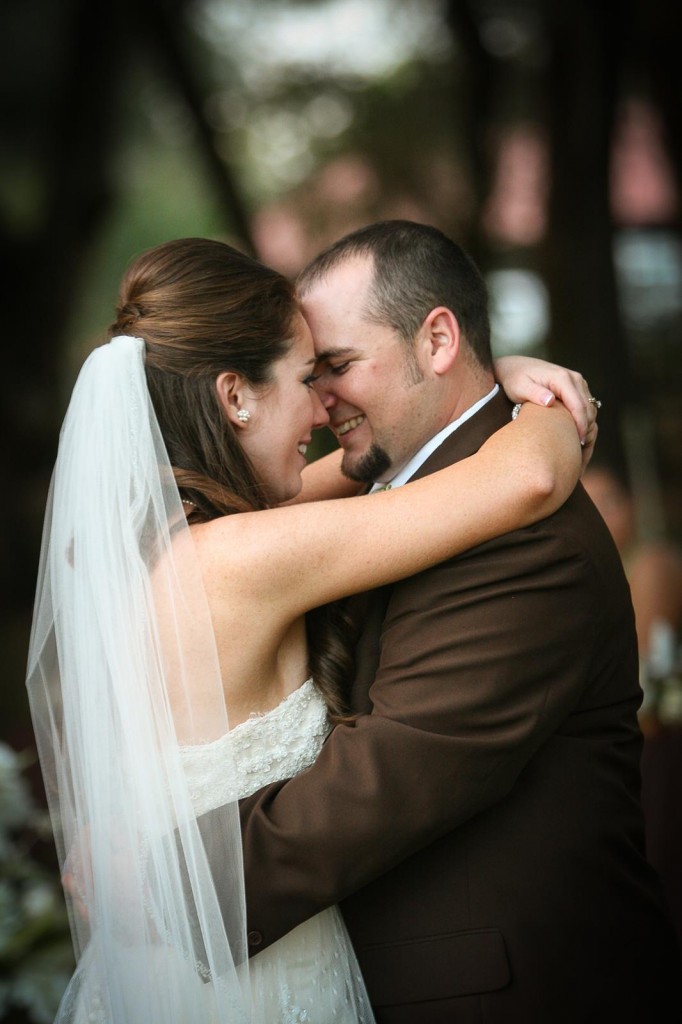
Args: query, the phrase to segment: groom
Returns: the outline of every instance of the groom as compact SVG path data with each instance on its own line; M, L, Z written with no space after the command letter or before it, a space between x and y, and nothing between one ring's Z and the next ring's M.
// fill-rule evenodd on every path
M362 717L334 730L313 767L242 802L250 947L255 954L321 908L340 902L380 1024L575 1024L580 1021L662 1021L682 1019L679 957L671 927L660 905L658 882L646 861L639 797L638 663L631 601L611 536L580 485L563 507L549 519L495 540L423 573L354 600L356 616L362 623L350 704ZM343 451L344 471L354 479L396 486L468 456L510 418L511 403L493 386L485 287L477 270L457 246L431 227L395 221L360 229L317 257L300 277L299 290L321 360L320 392Z

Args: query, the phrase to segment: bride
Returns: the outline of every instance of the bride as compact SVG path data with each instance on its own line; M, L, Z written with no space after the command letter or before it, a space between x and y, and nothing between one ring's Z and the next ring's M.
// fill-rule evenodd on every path
M313 342L289 281L227 245L199 238L169 242L139 256L125 274L111 340L91 353L81 370L63 426L48 504L29 658L28 690L59 857L66 883L77 967L57 1015L58 1022L117 1024L368 1022L374 1018L337 908L324 911L248 962L237 799L305 769L314 761L331 727L344 720L348 645L336 599L392 581L553 512L573 490L581 468L576 432L568 412L528 406L471 458L396 491L352 497L358 486L340 476L338 452L306 468L306 447L328 417L315 391ZM425 537L416 510L437 506ZM505 379L512 400L528 397ZM219 821L203 812L225 804Z

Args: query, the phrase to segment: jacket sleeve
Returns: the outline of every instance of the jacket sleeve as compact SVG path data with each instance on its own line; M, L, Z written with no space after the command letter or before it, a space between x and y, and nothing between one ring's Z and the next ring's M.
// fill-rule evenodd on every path
M605 600L604 586L578 535L562 523L561 531L552 528L551 519L482 546L393 587L384 620L379 665L370 693L374 710L351 725L335 727L314 766L293 779L267 787L241 803L249 929L262 949L312 914L346 897L418 850L504 797L533 753L574 709L589 674Z

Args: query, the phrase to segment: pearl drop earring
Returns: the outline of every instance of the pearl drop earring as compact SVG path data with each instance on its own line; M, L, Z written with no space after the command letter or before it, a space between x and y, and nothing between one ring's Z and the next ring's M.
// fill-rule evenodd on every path
M249 421L251 415L248 409L238 409L237 416L241 423L245 423Z

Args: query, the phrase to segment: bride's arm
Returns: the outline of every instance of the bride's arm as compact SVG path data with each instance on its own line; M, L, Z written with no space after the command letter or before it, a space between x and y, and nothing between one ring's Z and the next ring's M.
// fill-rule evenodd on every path
M198 546L210 545L203 557L219 593L221 580L248 579L248 586L240 591L243 600L252 600L284 624L314 606L406 577L494 537L544 518L558 508L573 490L580 475L580 448L573 420L561 405L547 409L525 404L517 420L497 431L475 455L401 488L341 501L325 501L232 516L195 528Z
M558 398L573 416L580 440L585 442L583 453L583 470L591 455L596 436L596 406L589 402L590 392L586 381L580 373L540 359L524 356L499 357L494 364L495 377L512 402L530 402L545 407L552 405ZM343 476L340 469L342 451L336 450L308 465L302 473L303 490L289 504L357 495L364 486Z

